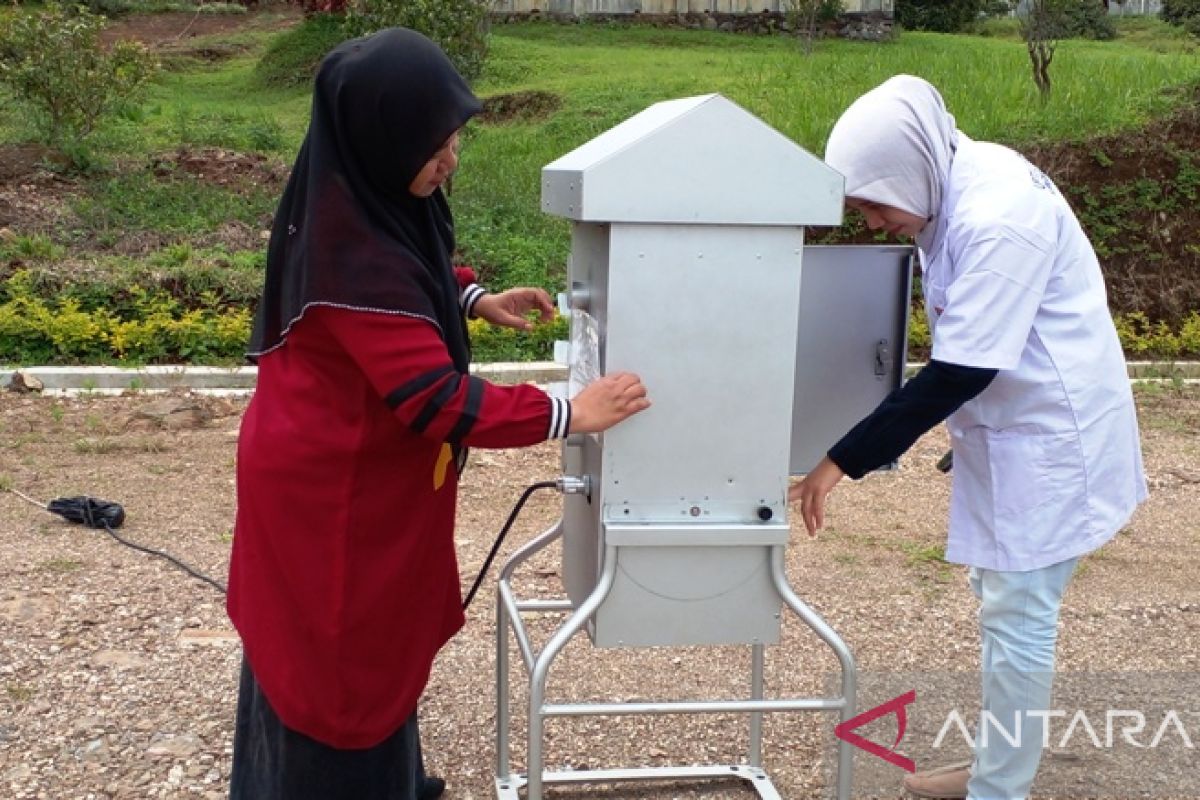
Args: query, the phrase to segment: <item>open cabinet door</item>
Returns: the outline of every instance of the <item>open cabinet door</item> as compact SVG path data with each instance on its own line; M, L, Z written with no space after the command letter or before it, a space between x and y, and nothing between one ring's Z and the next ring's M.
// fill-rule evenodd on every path
M903 382L907 353L907 328L915 250L910 246L843 245L839 246L806 246L803 252L791 441L790 474L799 476L814 468L832 445Z

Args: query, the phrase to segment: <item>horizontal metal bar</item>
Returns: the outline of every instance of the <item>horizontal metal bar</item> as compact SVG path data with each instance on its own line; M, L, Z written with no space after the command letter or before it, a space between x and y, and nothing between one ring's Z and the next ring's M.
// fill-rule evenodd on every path
M602 715L621 716L626 715L683 714L753 712L819 711L839 711L845 704L844 698L813 698L814 699L772 700L683 701L660 702L572 704L547 704L542 707L541 714L548 717Z
M542 783L615 783L621 781L648 781L717 780L721 778L736 778L741 781L753 781L756 787L764 784L771 785L766 772L743 764L715 764L703 766L642 766L628 769L547 771L542 774ZM497 778L497 783L502 783L504 789L514 792L527 784L528 778L521 773L505 778Z
M516 608L521 611L540 612L563 611L569 611L575 609L570 600L524 600L516 602Z

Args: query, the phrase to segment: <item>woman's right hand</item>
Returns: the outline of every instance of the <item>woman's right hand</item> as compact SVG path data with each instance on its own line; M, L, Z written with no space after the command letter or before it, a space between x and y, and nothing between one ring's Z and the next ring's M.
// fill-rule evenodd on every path
M638 376L632 373L620 372L601 377L588 385L571 400L570 433L591 433L603 431L651 405L645 387Z

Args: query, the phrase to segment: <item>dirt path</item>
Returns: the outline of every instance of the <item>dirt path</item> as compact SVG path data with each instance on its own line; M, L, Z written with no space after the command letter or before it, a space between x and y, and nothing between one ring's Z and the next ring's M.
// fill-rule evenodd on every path
M0 494L0 796L8 798L221 798L227 788L239 647L217 592L164 563L121 547L101 533L69 525L7 493ZM85 493L123 503L128 513L125 536L172 553L223 581L233 514L234 448L242 401L149 397L58 399L0 394L0 485L41 499ZM884 673L925 684L949 673L968 679L978 663L974 600L964 586L964 569L940 563L949 482L932 467L946 445L940 430L925 437L899 469L838 490L830 509L831 530L814 541L797 533L787 559L791 584L848 640L864 673L863 709L891 697L865 678ZM1178 701L1196 711L1200 663L1200 392L1140 394L1144 443L1153 496L1119 538L1085 561L1068 594L1060 637L1060 669L1066 673L1117 674L1130 687L1150 672L1189 673L1191 694ZM421 713L431 768L449 779L451 799L492 797L494 621L490 580L469 616L468 627L441 655ZM739 696L747 689L745 649L596 650L578 636L552 674L551 696L561 700ZM555 766L593 767L741 761L745 723L725 716L606 719L551 723L548 754ZM549 445L526 451L477 453L464 479L458 542L465 586L473 576L523 486L556 475L557 449ZM784 797L798 799L821 795L835 720L820 714L769 716L766 727L765 765ZM794 619L786 620L781 645L767 649L767 696L820 695L836 662ZM1110 752L1076 748L1053 748L1044 771L1067 796L1101 795L1095 777L1120 760ZM553 796L621 798L752 797L735 782L700 788L670 785L560 791ZM535 560L521 584L525 593L548 596L559 587L557 554ZM506 552L552 522L556 500L534 498ZM856 759L864 780L884 781L878 796L898 797L899 770L862 752ZM1154 775L1169 770L1147 749L1117 778L1154 788ZM890 742L895 734L883 724L863 731L876 741ZM914 713L906 745L928 726ZM923 767L931 756L913 742L909 751ZM1167 764L1196 766L1193 749ZM1200 742L1200 716L1182 722ZM524 744L518 740L513 759L523 764Z

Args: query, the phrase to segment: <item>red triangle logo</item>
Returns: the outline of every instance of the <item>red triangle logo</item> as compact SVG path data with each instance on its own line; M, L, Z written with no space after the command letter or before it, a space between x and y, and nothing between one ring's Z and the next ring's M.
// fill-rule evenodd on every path
M903 738L907 722L905 706L916 701L915 689L910 691L877 706L837 725L834 730L835 736L911 773L915 772L915 763L893 750ZM898 734L890 750L853 732L854 729L892 713L896 714L898 725Z

